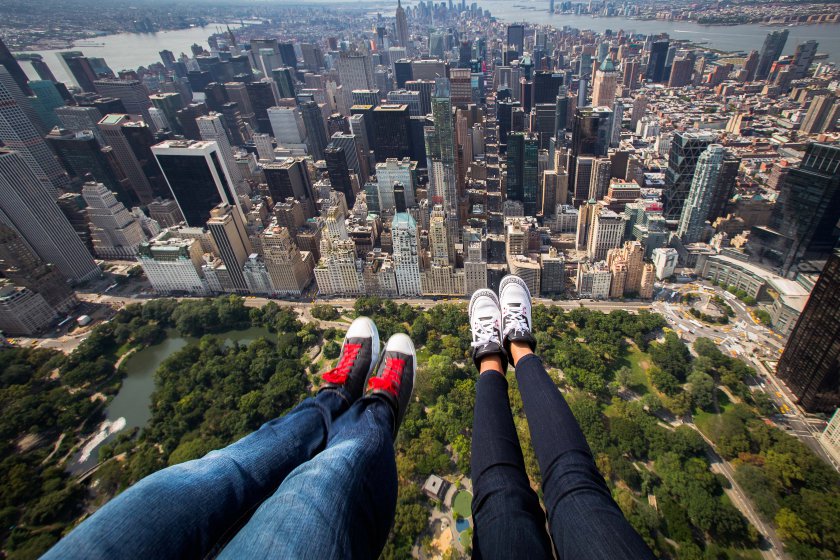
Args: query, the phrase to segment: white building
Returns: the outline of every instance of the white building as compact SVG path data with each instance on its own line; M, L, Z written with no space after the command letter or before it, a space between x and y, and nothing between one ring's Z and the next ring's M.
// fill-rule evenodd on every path
M377 180L380 207L381 211L395 210L394 189L394 184L399 183L404 186L406 207L410 208L416 205L414 193L417 163L406 158L400 160L396 158L387 158L384 163L377 163L375 169Z
M417 239L417 227L414 218L406 213L397 213L392 221L393 254L398 291L401 296L417 296L421 294L421 288Z
M90 221L90 229L94 250L99 258L106 259L132 259L137 255L139 245L147 239L140 222L125 207L104 184L89 182L84 185L81 193L87 204L86 212Z
M840 408L834 414L819 438L820 443L836 463L840 463Z
M588 241L587 252L590 259L595 262L605 259L608 251L613 248L621 246L625 232L625 221L623 217L603 206L596 209L592 220L592 224Z
M36 293L22 286L16 286L5 280L0 280L0 331L7 335L31 335L50 325L57 317L57 313L46 301L41 294Z
M609 298L612 275L605 261L601 261L593 264L589 263L581 263L578 268L577 282L576 288L580 297L596 299L605 299Z
M141 244L137 258L153 289L160 294L181 293L204 296L209 294L208 286L200 271L204 263L202 256L203 252L199 240L175 237L169 230L165 230L157 237Z
M657 248L653 250L652 257L656 273L656 277L658 280L662 280L673 275L677 266L678 258L678 253L676 249L672 248Z
M361 260L356 255L354 242L349 239L331 239L325 235L321 242L322 261L313 270L320 295L336 295L353 296L366 294Z
M248 256L243 268L243 273L250 293L262 295L271 295L276 292L272 284L270 275L265 264L256 252Z
M306 130L298 107L275 107L267 108L267 113L274 137L278 144L290 149L306 149Z

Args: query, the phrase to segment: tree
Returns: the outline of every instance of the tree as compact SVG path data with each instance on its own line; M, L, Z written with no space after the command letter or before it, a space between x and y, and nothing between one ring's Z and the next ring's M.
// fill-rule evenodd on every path
M704 410L709 410L712 406L714 399L715 384L713 378L702 371L695 370L687 377L688 385L688 392L694 405Z
M781 508L775 517L775 521L779 537L785 541L796 541L803 543L819 544L818 536L811 531L806 523L795 513L787 508Z

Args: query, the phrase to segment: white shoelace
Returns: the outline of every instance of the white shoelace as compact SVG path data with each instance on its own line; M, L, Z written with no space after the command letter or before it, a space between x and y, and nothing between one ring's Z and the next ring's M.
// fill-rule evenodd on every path
M492 317L486 318L478 318L476 322L472 327L474 339L472 343L472 347L477 348L492 343L500 344L499 334L496 319Z
M504 315L504 336L506 337L512 332L528 333L530 329L527 319L518 307L508 307Z

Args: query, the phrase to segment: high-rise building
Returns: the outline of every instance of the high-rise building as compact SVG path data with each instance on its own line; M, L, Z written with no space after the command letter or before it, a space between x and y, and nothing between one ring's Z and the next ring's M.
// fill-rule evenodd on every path
M271 133L271 128L267 112L270 107L276 106L277 102L274 92L274 83L270 78L265 78L259 81L245 83L246 91L251 103L257 130L262 133Z
M138 200L131 189L120 179L123 173L121 167L115 167L104 152L92 131L86 130L79 132L69 132L63 129L55 128L46 136L45 140L52 148L64 168L76 183L86 179L86 175L91 175L95 180L104 184L109 190L114 191L121 202L130 206L137 204Z
M97 90L94 84L98 77L91 65L89 60L85 57L81 51L68 51L58 53L59 59L61 63L66 69L68 74L72 76L78 86L85 92L96 92Z
M151 123L151 117L149 113L149 108L153 106L145 86L138 80L105 79L93 82L97 92L104 96L120 99L123 104L126 113L142 115L144 122Z
M460 216L456 174L456 160L455 139L449 79L438 77L435 81L435 90L432 99L432 115L434 128L426 127L426 147L428 162L430 191L433 197L440 197L447 217L450 238L455 242L460 242L459 220Z
M664 210L664 216L670 220L678 220L682 213L685 200L688 195L698 159L708 146L716 140L716 136L712 133L706 132L690 132L676 131L673 137L668 156L668 167L665 173L665 188L663 192Z
M803 160L799 166L788 173L773 209L768 226L752 228L747 249L753 258L784 276L794 273L797 266L802 259L825 259L834 248L840 235L837 225L840 220L840 146L817 143L808 144Z
M176 134L183 134L177 115L177 112L185 107L180 93L172 92L151 94L149 98L153 106L162 112L166 119L171 131Z
M214 112L208 115L204 115L195 119L202 140L216 142L219 148L219 152L225 160L227 168L235 185L239 186L243 179L240 171L233 158L233 152L230 144L228 135L224 125L223 116L219 113Z
M524 47L525 27L521 24L508 25L507 32L507 41L506 45L508 50L513 50L519 55L524 54Z
M415 195L417 162L405 158L401 159L389 158L385 162L377 163L375 169L377 181L377 188L380 210L384 211L395 210L396 204L394 193L395 184L403 185L406 208L412 208L416 206Z
M271 125L272 133L279 145L292 149L301 148L305 148L306 132L301 115L300 110L296 107L272 107L268 109L269 121Z
M810 67L817 53L818 43L814 40L808 40L797 45L791 65L792 79L800 79L806 77L809 73Z
M789 34L789 29L785 29L770 32L766 37L761 50L755 76L755 80L765 80L769 75L772 64L779 58L783 51Z
M56 126L62 125L54 111L59 108L65 106L65 101L52 81L46 80L31 80L28 85L35 95L35 98L30 97L29 99L35 110L41 122L45 125L45 129L49 130Z
M54 155L44 141L38 129L19 102L26 103L26 98L9 72L0 65L0 143L9 149L16 151L45 189L51 192L56 199L59 191L69 187L69 179Z
M594 262L600 261L605 259L609 250L620 246L622 242L626 225L623 217L605 207L599 207L595 210L592 220L592 224L588 239L587 254L590 260Z
M45 262L54 264L63 275L76 282L83 282L97 277L100 272L89 253L58 206L53 193L45 188L18 152L0 148L0 215L0 219L14 230L35 252Z
M698 242L702 240L705 224L708 218L711 203L725 153L724 146L717 144L710 144L704 152L698 158L689 192L683 206L677 234L685 244Z
M692 84L692 78L695 62L694 55L675 59L671 66L671 70L668 82L668 86L673 88L686 86Z
M399 46L409 49L411 44L408 25L405 10L402 8L400 0L398 0L398 5L396 11L396 41Z
M307 101L299 105L301 115L306 133L306 142L310 153L315 161L324 159L324 150L328 143L323 115L320 108L316 102L312 101Z
M342 51L337 61L337 67L340 81L348 95L352 90L371 90L376 89L370 57L368 55L358 52L348 52Z
M653 263L655 268L656 278L659 280L663 280L673 275L678 262L678 254L677 249L661 247L653 249L652 255Z
M248 286L244 274L244 266L249 256L253 251L241 213L237 207L233 207L225 203L221 203L210 211L211 216L207 223L207 227L214 241L216 247L230 277L234 290L240 293L248 293Z
M392 231L394 266L398 291L400 296L417 296L421 294L419 260L417 244L417 225L413 217L407 213L397 213L392 220L391 233Z
M101 113L94 107L84 106L64 106L55 110L56 115L61 122L64 128L74 132L79 132L87 130L92 132L101 146L107 145L97 125L102 117Z
M45 262L32 252L28 245L16 232L12 227L0 222L0 273L16 285L25 287L41 295L51 307L62 313L72 310L78 303L75 294L69 285L66 278L54 265Z
M287 158L282 161L265 164L263 170L271 197L277 203L292 197L301 203L306 218L315 217L315 196L304 158Z
M6 334L18 336L30 336L46 328L56 321L58 317L55 310L49 305L41 295L25 287L17 286L6 280L0 280L0 330Z
M202 272L204 262L202 245L199 239L178 236L171 230L165 230L155 238L141 244L137 259L143 269L145 275L154 290L161 294L185 294L203 296L209 294L208 286Z
M211 210L222 202L241 210L235 189L224 159L219 153L218 145L211 141L170 140L158 144L152 147L152 152L179 207L188 226L195 227L204 227L211 215Z
M28 85L28 79L25 73L17 61L2 40L0 38L0 66L3 66L16 83L19 89L26 95L33 94Z
M550 247L549 253L540 255L540 264L542 269L540 285L542 295L554 295L563 293L565 289L566 276L565 269L565 259L562 253L559 253L554 247Z
M140 244L146 240L141 224L114 195L103 183L90 182L85 184L82 189L82 196L87 204L86 210L90 223L90 228L94 251L99 258L106 259L118 259L131 260L137 255Z
M616 70L613 62L611 58L605 58L599 69L596 71L593 83L592 105L597 107L601 106L608 107L612 107L616 94L616 90L619 74Z
M374 153L377 162L383 162L390 158L402 159L411 156L411 143L409 133L409 112L408 105L384 104L374 108L372 112L373 124L373 137L375 138Z
M154 136L150 128L141 120L136 120L136 116L124 114L108 114L97 125L107 145L112 148L117 160L138 200L144 204L148 204L158 196L169 198L169 190L162 181L161 172L151 152L151 147L154 143Z
M333 189L344 194L345 198L349 207L355 205L356 195L350 175L349 167L344 149L331 143L324 151L324 158L326 162L330 183Z
M539 142L536 136L524 133L511 133L508 138L506 199L522 202L526 216L535 216L537 208L538 180L538 157Z
M647 67L646 79L653 82L658 83L664 82L667 77L665 72L666 64L669 48L669 42L667 39L653 42L650 49Z
M257 242L268 272L274 292L279 295L294 296L299 296L313 280L312 263L311 253L301 253L290 234L288 228L281 227L274 221L257 237Z
M777 374L787 385L796 396L799 403L809 412L830 412L840 406L840 252L835 251L829 257L792 332L777 366Z
M817 95L811 100L810 105L800 127L801 132L809 134L816 134L833 131L840 116L840 103L835 95Z

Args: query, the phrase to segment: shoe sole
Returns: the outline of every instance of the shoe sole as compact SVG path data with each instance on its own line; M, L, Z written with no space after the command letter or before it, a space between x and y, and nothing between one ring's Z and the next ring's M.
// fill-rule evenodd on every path
M365 386L369 378L375 370L378 364L380 353L380 340L378 330L374 322L369 317L360 317L355 320L360 320L366 323L372 334L372 343L371 362L365 380ZM345 336L344 342L346 343L347 337Z
M507 275L500 281L499 291L500 299L505 287L510 284L516 284L522 287L528 295L528 300L529 306L531 303L531 294L529 289L525 281L519 277L515 275Z
M489 297L495 302L496 306L500 308L500 302L498 297L495 292L489 289L480 289L473 293L471 297L470 302L468 308L468 314L470 318L472 317L473 307L478 298L485 296Z

